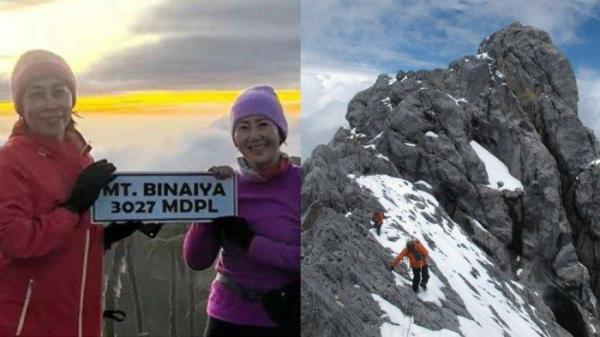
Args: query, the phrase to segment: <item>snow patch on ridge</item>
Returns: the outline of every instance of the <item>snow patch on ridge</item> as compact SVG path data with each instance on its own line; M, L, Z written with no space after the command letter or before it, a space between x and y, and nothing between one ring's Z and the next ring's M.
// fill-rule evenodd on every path
M381 102L385 104L390 110L390 111L394 109L393 108L392 106L390 97L385 97L387 98L384 98Z
M598 159L596 159L592 161L584 167L587 168L588 168L592 166L599 165L600 165L600 158Z
M512 190L523 189L523 185L518 179L511 175L506 165L496 157L475 141L471 141L470 144L473 149L486 168L489 183L487 186L494 189L501 190ZM503 186L498 185L499 181Z
M370 142L372 142L376 140L382 136L383 135L383 131L380 132L380 133L373 138Z
M356 132L356 126L354 129L353 127L350 131L351 136L348 138L366 138L366 134L362 133L360 133Z
M485 232L488 232L488 230L483 227L480 223L480 222L475 219L471 218L469 218L470 222L481 230Z
M490 57L487 52L486 52L475 55L477 56L475 57L480 60L485 60L494 61L494 58Z
M388 85L391 85L397 81L396 77L393 75L388 75L389 79L388 77Z
M468 103L468 102L465 97L457 99L451 95L449 94L447 94L448 97L452 99L455 103L457 105L461 105L458 103Z

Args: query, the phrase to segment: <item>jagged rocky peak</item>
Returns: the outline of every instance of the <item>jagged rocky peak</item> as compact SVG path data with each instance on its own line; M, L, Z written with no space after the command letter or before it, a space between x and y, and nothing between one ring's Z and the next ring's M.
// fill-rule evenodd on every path
M478 53L497 60L498 64L503 66L499 70L514 80L515 89L527 91L531 94L538 92L552 92L558 97L562 98L572 111L576 112L578 97L575 78L570 63L554 45L546 32L530 27L523 26L519 23L514 23L507 28L493 34L488 38L481 42Z
M409 315L408 301L422 307L422 315L413 317L418 326L433 331L450 330L469 337L474 330L465 329L468 320L512 336L520 336L506 326L508 313L487 312L499 326L478 319L482 309L475 309L470 297L486 291L457 269L432 268L448 301L436 307L401 290L404 275L387 271L384 266L400 246L392 244L417 235L435 252L444 236L431 231L428 226L442 227L455 223L463 234L454 234L455 241L464 234L471 246L456 247L457 263L473 262L463 250L480 250L492 263L484 268L497 287L516 290L503 292L514 311L519 313L539 336L594 336L600 328L596 298L600 293L600 264L593 253L600 250L600 159L600 149L593 132L583 126L577 115L577 89L574 74L568 61L544 31L514 23L482 40L476 55L469 55L450 63L448 68L428 71L399 71L395 78L382 73L371 87L356 94L349 103L346 117L351 129L340 128L329 144L318 146L303 167L302 209L303 213L303 283L308 303L303 309L324 314L327 320L310 323L306 331L326 336L345 331L357 336L375 336L384 323L401 326L383 307ZM396 191L361 181L367 175L388 183L385 177L394 177L435 198L439 209L426 216L418 202L408 206L407 214L385 220L382 239L367 229L373 209L380 207L395 213L405 195L392 196ZM422 214L428 225L416 228L410 227ZM440 310L449 315L434 324L430 320L441 315ZM327 324L334 324L330 334L317 333L318 329L329 329ZM445 273L458 273L465 277L454 279ZM535 308L533 316L524 309L529 306ZM485 277L480 269L474 266L475 274ZM469 285L461 291L461 281Z

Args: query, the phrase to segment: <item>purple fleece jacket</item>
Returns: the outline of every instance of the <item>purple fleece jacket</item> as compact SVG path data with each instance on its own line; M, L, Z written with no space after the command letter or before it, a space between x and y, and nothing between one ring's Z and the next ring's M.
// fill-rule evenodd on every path
M278 289L299 279L300 271L300 194L301 180L299 167L292 165L284 172L265 183L252 182L237 174L238 182L238 215L247 219L255 234L247 253L232 242L224 242L220 257L216 264L216 270L247 288L262 292ZM260 303L249 302L225 287L219 282L213 281L207 307L207 312L209 316L235 324L269 327L278 326L270 318ZM186 263L195 270L203 270L212 265L219 252L220 248L215 240L216 230L211 223L193 223L187 232L183 247L183 252Z

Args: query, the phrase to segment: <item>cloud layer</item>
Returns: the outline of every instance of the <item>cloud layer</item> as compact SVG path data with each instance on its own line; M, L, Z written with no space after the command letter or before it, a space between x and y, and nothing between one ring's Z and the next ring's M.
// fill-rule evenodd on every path
M188 127L185 131L167 130L163 133L158 133L148 126L146 130L138 130L140 134L130 141L123 139L119 145L113 141L109 145L106 139L97 138L92 154L96 159L107 158L115 164L120 171L201 171L215 165L236 165L236 158L240 155L232 142L227 116L223 117L206 126ZM282 145L282 151L295 156L300 155L300 128L298 119L288 118L289 126L289 134L286 144Z
M336 68L315 68L303 67L301 83L302 97L302 157L306 159L317 145L328 143L335 132L340 127L347 127L348 123L345 119L348 103L355 94L369 87L374 83L378 73L375 69L364 67L362 69L338 67Z
M99 62L83 75L84 80L104 89L113 88L118 90L137 89L242 88L258 83L267 83L279 87L299 87L300 60L299 3L295 1L264 0L248 2L221 1L217 2L205 2L177 0L165 3L142 16L133 29L136 34L157 36L156 42L118 51Z
M25 50L39 48L52 50L65 57L76 72L80 94L109 93L119 91L178 89L238 89L261 83L270 84L279 88L298 88L300 84L300 1L259 0L253 1L227 1L147 0L143 5L122 1L116 4L90 0L73 3L67 0L30 0L26 1L0 0L0 14L4 15L0 33L5 39L6 46L0 53L0 100L10 99L9 80L11 69L18 56ZM40 27L33 30L31 23L36 23ZM76 12L69 15L67 8Z

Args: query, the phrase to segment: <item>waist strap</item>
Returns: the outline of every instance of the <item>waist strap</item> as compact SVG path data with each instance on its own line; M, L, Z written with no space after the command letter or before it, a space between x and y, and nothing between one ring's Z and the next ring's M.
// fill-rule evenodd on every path
M245 299L250 302L261 302L263 299L263 293L246 288L236 282L230 278L220 273L217 273L215 280L222 284L231 291L237 294Z

